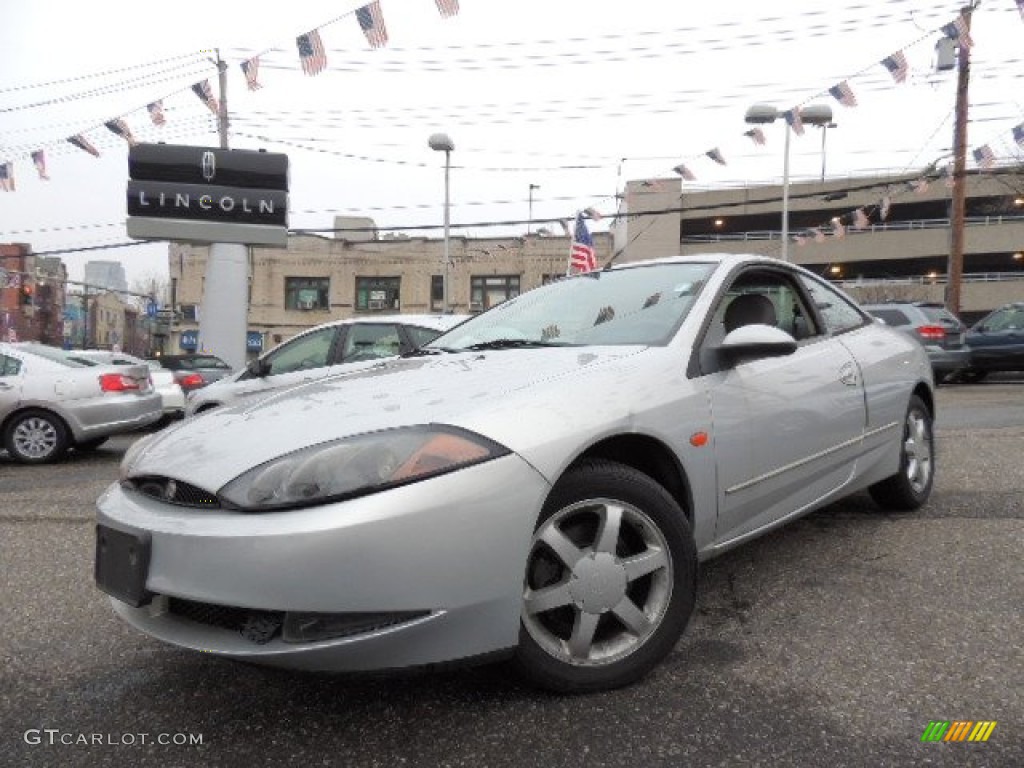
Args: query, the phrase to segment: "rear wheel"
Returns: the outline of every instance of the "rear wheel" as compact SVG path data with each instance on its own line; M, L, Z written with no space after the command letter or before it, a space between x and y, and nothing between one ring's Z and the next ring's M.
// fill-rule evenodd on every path
M932 414L919 396L913 395L910 401L904 423L901 451L900 468L896 474L870 487L869 491L874 500L883 508L898 510L913 510L923 505L930 496L934 477L934 448L932 424Z
M525 677L541 687L562 692L587 692L619 687L637 681L669 653L686 627L694 605L696 586L696 548L683 511L663 487L638 470L608 461L590 461L567 473L551 491L534 534L525 574L520 639L514 663Z
M39 410L30 410L18 414L10 420L4 434L4 445L11 457L20 463L43 463L57 460L67 450L69 443L67 429L61 419L51 412Z

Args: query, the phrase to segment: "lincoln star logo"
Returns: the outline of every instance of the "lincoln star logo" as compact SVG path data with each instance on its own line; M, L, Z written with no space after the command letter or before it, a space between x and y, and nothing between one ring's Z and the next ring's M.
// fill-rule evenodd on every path
M201 169L203 177L208 182L213 180L216 172L216 163L214 153L210 151L207 151L203 153L201 161Z

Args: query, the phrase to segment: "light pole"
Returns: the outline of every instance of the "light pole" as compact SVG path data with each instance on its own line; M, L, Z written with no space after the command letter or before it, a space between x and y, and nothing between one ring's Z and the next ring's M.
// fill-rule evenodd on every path
M540 188L540 185L530 183L529 186L528 211L528 225L527 234L530 234L532 230L532 218L533 196L533 191Z
M829 122L818 125L818 126L822 131L821 154L821 182L824 184L826 172L826 138L828 129L839 127L836 122Z
M444 212L444 244L442 288L443 300L443 312L447 314L450 310L449 293L449 277L450 249L449 233L450 219L450 155L454 148L454 143L446 133L435 133L430 136L428 142L430 149L437 151L443 151L445 155L445 189Z
M783 202L781 218L782 260L788 261L789 249L789 234L790 136L791 126L786 120L784 150L783 187ZM755 104L746 111L745 121L750 124L768 124L785 115L772 105ZM821 125L830 123L832 119L832 111L828 105L810 105L799 110L799 116L802 123L814 125Z

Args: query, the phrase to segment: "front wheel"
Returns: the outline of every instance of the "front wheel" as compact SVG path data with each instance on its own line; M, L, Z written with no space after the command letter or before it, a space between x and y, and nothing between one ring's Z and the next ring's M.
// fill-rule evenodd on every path
M644 473L614 462L594 459L570 471L552 488L533 536L524 582L520 638L514 664L535 685L560 692L588 692L619 687L639 680L671 651L687 624L695 603L697 558L693 536L682 509L666 490Z
M65 453L69 444L68 432L62 420L51 412L40 410L30 410L17 415L9 422L4 435L4 444L11 457L18 462L31 464L55 461Z
M907 511L917 509L925 503L930 495L934 478L934 448L932 414L922 400L914 394L910 400L904 423L900 459L900 469L896 474L870 487L868 492L882 508Z

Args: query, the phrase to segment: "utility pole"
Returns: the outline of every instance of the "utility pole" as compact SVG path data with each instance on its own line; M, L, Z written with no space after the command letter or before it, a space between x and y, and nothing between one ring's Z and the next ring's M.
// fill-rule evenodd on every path
M954 141L954 165L950 231L950 252L947 271L946 307L951 313L959 317L961 308L961 286L963 273L966 207L966 155L968 112L968 96L970 72L970 49L961 38L958 44L958 79L955 112ZM972 13L979 3L975 0L961 10L966 31L961 37L969 35Z
M532 231L533 191L540 188L538 184L529 183L528 208L528 223L527 234L529 235Z
M225 149L229 149L228 138L228 117L227 94L227 64L220 58L219 49L215 49L216 57L216 63L219 75L219 103L218 126L220 141L220 148Z

